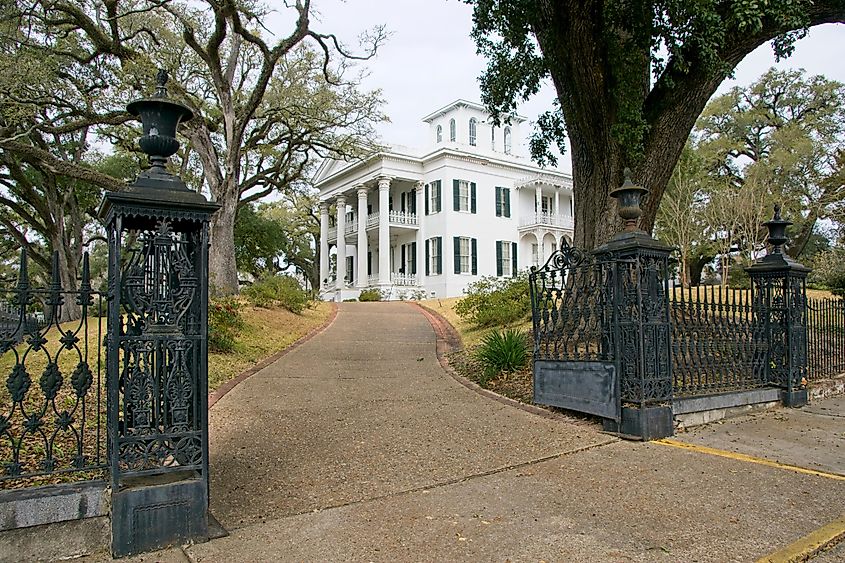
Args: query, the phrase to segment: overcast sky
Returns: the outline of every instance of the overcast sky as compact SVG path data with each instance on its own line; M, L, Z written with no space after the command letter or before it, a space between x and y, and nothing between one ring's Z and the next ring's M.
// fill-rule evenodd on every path
M385 24L392 35L376 58L363 64L369 73L364 83L365 88L381 88L391 122L379 128L383 142L413 146L425 146L427 130L422 117L458 98L480 101L478 78L485 66L485 60L476 53L474 44L469 35L471 28L471 7L456 0L313 0L319 12L319 19L312 27L321 32L337 34L343 41L353 45L359 33L377 24ZM845 64L841 61L845 53L845 26L832 24L811 29L808 37L798 42L794 56L776 65L769 44L764 45L750 55L737 67L735 78L723 82L720 92L733 86L750 84L773 65L783 68L804 68L811 74L822 74L829 78L845 82ZM533 99L520 107L519 113L531 120L550 107L555 92L548 86ZM268 29L283 34L290 29L281 17L268 20ZM559 166L565 170L571 170L566 155Z

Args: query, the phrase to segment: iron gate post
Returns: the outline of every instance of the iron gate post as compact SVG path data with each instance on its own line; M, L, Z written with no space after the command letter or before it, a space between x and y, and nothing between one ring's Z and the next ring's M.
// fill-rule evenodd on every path
M177 152L176 127L193 116L190 108L166 99L166 72L159 71L155 96L130 103L127 110L142 120L144 134L138 143L152 165L122 191L106 192L99 212L107 228L109 248L107 358L107 416L111 498L112 554L120 556L153 550L182 541L206 541L208 534L207 319L209 219L220 206L188 188L182 180L165 169L170 156Z
M781 205L775 205L773 218L763 224L769 231L767 242L772 246L772 251L746 269L751 279L754 335L765 340L767 344L767 355L763 377L767 383L781 388L782 403L789 407L799 407L808 403L807 380L807 312L806 279L810 269L792 259L782 251L782 247L787 241L786 228L793 223L781 218Z
M619 216L625 221L625 230L594 251L597 260L613 262L613 312L612 316L614 355L619 376L621 411L621 422L605 420L606 429L647 440L657 439L673 435L671 355L668 283L668 258L672 249L637 228L637 220L641 214L640 200L646 189L631 182L627 169L625 183L609 194L617 199Z

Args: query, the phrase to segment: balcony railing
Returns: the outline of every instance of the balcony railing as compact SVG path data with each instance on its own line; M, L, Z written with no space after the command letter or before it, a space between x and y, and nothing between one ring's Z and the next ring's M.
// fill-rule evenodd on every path
M572 218L567 216L547 213L535 213L521 216L520 221L520 227L530 227L540 225L545 226L549 226L567 229L572 229L574 225Z
M407 274L391 273L391 281L393 285L402 286L417 286L417 276L413 274Z

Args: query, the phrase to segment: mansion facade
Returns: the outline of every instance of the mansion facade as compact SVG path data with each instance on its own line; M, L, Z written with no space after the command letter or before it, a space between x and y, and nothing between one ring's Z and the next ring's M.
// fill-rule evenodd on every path
M326 161L315 178L320 204L320 274L322 299L341 301L357 297L363 289L378 288L386 299L460 296L468 285L483 276L511 276L534 265L542 265L564 238L571 242L573 223L572 177L557 170L538 168L519 153L520 129L525 119L513 115L508 125L493 127L483 106L460 99L422 119L429 125L429 143L426 150L418 151L396 146L358 162Z

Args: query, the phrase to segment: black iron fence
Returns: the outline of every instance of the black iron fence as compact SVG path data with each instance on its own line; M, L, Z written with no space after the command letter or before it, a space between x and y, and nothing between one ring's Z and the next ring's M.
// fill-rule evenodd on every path
M837 298L826 298L818 299L808 298L807 303L807 320L808 362L807 377L811 380L826 378L845 373L845 299Z
M756 388L767 385L766 372L767 343L754 319L760 317L762 304L753 302L750 290L723 288L719 286L701 286L692 288L677 287L670 291L672 366L675 395L679 397L705 395Z
M44 288L32 284L29 276L26 251L21 253L18 280L0 284L0 301L4 302L0 323L0 373L4 374L5 383L0 390L0 487L13 486L23 478L67 474L64 480L91 477L85 473L104 468L107 462L106 451L103 339L105 335L105 319L95 316L94 311L102 310L103 294L92 289L87 254L83 258L81 279L77 288L62 287L58 266L58 256L54 255L50 283ZM62 307L70 303L76 304L80 314L78 319L60 323Z

